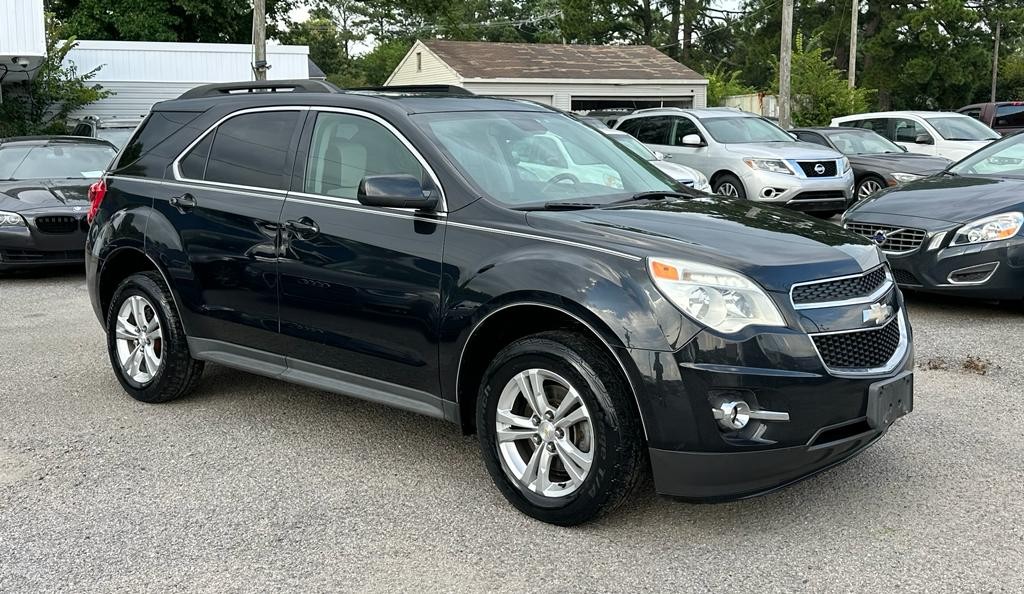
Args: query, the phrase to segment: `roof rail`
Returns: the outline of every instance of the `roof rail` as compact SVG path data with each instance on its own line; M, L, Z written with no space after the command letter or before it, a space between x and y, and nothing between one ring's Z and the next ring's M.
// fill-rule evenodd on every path
M196 87L180 95L178 99L191 99L250 94L291 92L296 93L340 93L340 89L334 85L325 81L300 79L299 80L247 81L209 84Z
M469 96L474 96L474 93L463 87L452 85L435 85L428 84L424 85L400 85L373 87L360 87L349 90L358 91L389 92L395 93L414 94L439 94Z
M665 107L645 108L641 109L637 109L632 112L634 114L638 113L642 113L656 111L667 111L665 110L674 111L684 111L684 108L667 106Z

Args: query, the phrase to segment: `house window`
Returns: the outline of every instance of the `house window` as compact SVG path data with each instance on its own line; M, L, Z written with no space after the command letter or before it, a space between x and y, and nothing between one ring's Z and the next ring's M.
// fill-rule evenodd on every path
M422 53L417 51L416 56L416 68L417 72L422 72Z

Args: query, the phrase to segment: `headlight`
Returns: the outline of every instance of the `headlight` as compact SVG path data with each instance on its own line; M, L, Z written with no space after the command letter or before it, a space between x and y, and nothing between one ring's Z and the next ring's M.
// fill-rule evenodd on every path
M707 177L701 173L694 170L695 175L693 179L692 187L697 190L702 192L711 193L710 185ZM682 183L691 181L688 179L682 179L680 180L676 180Z
M751 168L757 170L790 175L795 175L794 171L791 169L785 161L777 159L763 159L745 158L743 161Z
M901 183L905 183L919 179L923 178L925 176L916 174L904 173L896 172L898 173L892 173L891 176L896 182Z
M24 218L20 215L16 213L0 211L0 227L19 226L26 226Z
M987 242L1007 239L1016 235L1024 222L1024 215L1020 212L1008 212L980 219L967 224L958 229L950 245L958 245Z
M842 172L845 173L849 171L852 167L850 160L846 157L841 158Z
M648 262L650 274L655 284L665 297L687 315L705 326L724 333L736 332L750 325L784 326L785 322L775 305L762 289L749 279L733 271L709 265L675 259L651 258Z

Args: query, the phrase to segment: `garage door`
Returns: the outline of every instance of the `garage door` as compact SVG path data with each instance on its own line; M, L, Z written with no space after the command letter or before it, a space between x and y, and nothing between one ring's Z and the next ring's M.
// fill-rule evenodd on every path
M550 95L499 95L495 94L492 96L497 96L505 98L527 100L542 103L548 105L553 105L553 97Z

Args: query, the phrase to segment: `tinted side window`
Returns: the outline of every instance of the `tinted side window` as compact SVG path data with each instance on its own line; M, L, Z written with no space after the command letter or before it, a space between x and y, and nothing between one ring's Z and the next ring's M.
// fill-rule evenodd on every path
M1024 105L1003 105L997 107L994 122L994 126L1009 127L1024 127Z
M323 112L318 115L313 132L304 186L305 192L353 199L357 197L358 186L363 177L370 175L397 174L409 174L426 183L425 171L419 162L404 144L386 128L373 120L355 115Z
M663 116L651 117L639 118L640 125L634 134L641 142L648 144L653 144L668 145L672 124L671 118Z
M682 139L687 135L693 134L700 135L700 132L695 123L688 118L682 117L676 117L674 119L676 124L671 144L674 146L683 146Z
M204 137L202 141L193 148L185 158L181 161L180 170L183 177L190 179L202 180L205 176L208 158L215 134L211 133Z
M92 137L92 132L91 127L87 124L81 123L76 126L72 132L72 135L77 136L83 136Z
M894 120L894 136L893 140L897 142L905 142L914 143L917 137L922 134L930 136L925 128L920 124L912 120L899 118Z
M127 171L119 171L127 168L159 146L176 132L187 126L190 122L200 115L200 112L181 112L153 111L143 122L135 132L122 153L118 162L112 169L117 169L119 173L140 174L144 173L141 167L133 167Z
M816 133L806 132L795 132L799 140L816 144L828 147L829 145L827 141L820 135Z
M888 139L892 140L892 135L890 132L888 124L889 120L885 118L874 118L857 121L856 126L858 127L871 130Z
M971 117L980 121L982 118L982 108L969 108L967 109L963 109L958 112L969 117Z
M299 122L299 111L272 111L244 114L228 119L216 129L204 177L206 181L273 189L285 189L285 167L290 141Z

